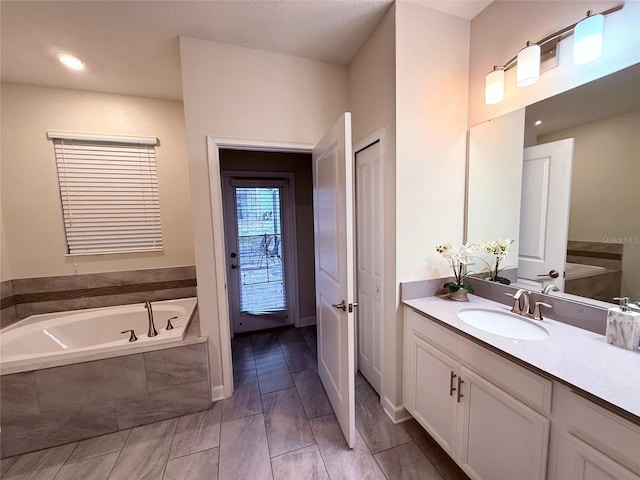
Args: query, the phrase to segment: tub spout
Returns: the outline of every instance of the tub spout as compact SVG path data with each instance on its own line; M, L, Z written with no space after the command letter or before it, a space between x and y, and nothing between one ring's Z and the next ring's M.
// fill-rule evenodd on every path
M151 307L151 302L145 302L145 308L147 309L148 317L148 337L153 337L158 335L154 324L152 306Z

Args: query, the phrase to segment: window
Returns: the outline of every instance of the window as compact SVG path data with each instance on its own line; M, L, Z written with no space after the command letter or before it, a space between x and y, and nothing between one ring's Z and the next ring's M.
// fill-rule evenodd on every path
M157 174L156 170L155 149L158 139L145 137L116 137L101 135L49 131L47 136L53 140L68 251L71 255L119 253L162 250L162 241Z

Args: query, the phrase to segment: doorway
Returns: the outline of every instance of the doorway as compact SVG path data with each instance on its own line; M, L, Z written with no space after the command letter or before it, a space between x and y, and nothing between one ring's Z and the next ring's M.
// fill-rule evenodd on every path
M358 306L356 313L357 343L357 368L377 393L381 395L382 359L382 336L384 268L383 233L382 210L383 206L381 148L380 139L362 144L354 149L355 153L356 253L356 283Z
M295 207L290 192L292 179L288 176L269 178L260 178L260 173L228 172L222 171L224 216L228 265L228 284L230 315L233 332L253 331L293 324L297 309L295 269L291 267L297 263L294 241L294 224L292 211Z
M220 149L220 174L222 190L228 303L230 322L230 334L258 331L288 325L302 326L315 323L315 293L311 160L310 154L287 152Z

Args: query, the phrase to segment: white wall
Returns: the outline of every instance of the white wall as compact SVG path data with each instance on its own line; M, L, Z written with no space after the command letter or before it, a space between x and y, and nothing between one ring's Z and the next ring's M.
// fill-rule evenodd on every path
M485 77L494 65L502 65L521 50L528 41L536 41L585 17L586 10L590 9L597 13L622 3L618 1L494 1L471 22L471 48L469 86L469 127L486 120L552 96L624 68L640 61L640 2L633 0L624 2L624 9L605 17L604 43L602 56L594 62L580 66L572 66L573 36L560 43L559 66L541 74L540 80L532 86L519 89L515 83L515 67L505 73L505 101L495 105L485 105L484 98Z
M212 219L211 195L219 195L219 185L213 185L209 190L206 136L315 144L347 108L348 87L346 66L286 55L181 37L180 42L183 92L189 159L190 187L196 256L201 332L208 337L212 387L222 386L221 342L218 324L218 304L215 273L214 234L217 241L222 241L221 232L213 230L213 225L221 224L221 218Z
M397 122L396 179L396 282L404 282L450 276L450 267L435 251L436 246L445 242L462 243L464 217L469 41L470 26L469 21L409 3L399 2L396 6L396 115ZM392 345L397 375L395 379L395 404L401 404L402 380L402 310L398 308L395 334L386 343ZM395 305L399 305L398 291Z
M2 279L64 275L188 265L194 265L194 253L188 189L188 176L182 102L14 84L1 84L2 174ZM161 145L156 149L164 252L67 257L53 146L45 134L49 129L113 134L157 136Z
M624 238L622 295L635 299L640 298L640 214L638 210L640 202L640 112L636 110L540 137L539 144L567 138L574 138L574 157L572 173L571 202L569 221L569 240L603 242Z
M450 267L435 251L436 246L446 242L458 244L462 241L464 216L466 141L467 131L467 105L469 42L469 21L409 3L400 2L396 6L397 17L396 36L397 136L396 207L397 229L397 281L404 282L434 278L450 275Z
M395 5L392 6L353 59L349 65L349 108L352 113L352 134L354 146L378 130L384 128L382 142L384 213L383 227L384 233L384 315L383 338L393 340L385 343L384 354L384 378L383 395L392 395L395 404L395 383L396 373L395 350L397 286L395 271L396 253L395 247L396 241L395 209L396 195L396 85L395 67Z

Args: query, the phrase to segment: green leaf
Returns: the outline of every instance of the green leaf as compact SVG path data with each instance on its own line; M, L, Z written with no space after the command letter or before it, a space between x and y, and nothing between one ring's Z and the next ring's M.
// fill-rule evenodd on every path
M453 282L448 282L444 284L443 287L448 289L451 293L458 291L460 288L461 287L457 284Z
M467 290L467 292L472 294L476 292L475 291L474 289L471 285L465 284L467 285L463 285L463 288Z
M496 279L499 283L506 285L508 285L511 283L509 279L502 277L497 276Z

